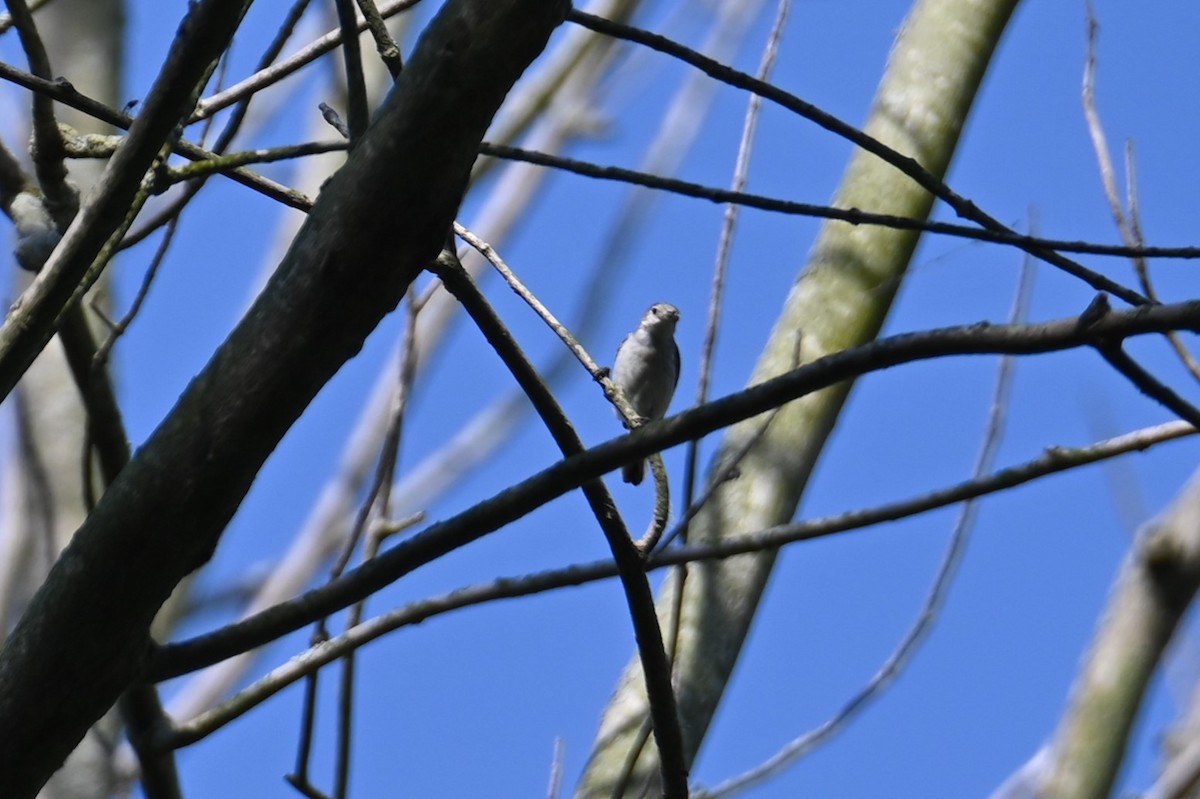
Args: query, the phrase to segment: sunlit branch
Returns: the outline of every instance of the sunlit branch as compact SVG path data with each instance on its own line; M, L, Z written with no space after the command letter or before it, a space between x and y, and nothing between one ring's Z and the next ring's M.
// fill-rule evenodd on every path
M1037 459L907 500L765 530L716 545L678 547L654 554L646 566L652 570L686 563L721 559L860 529L921 514L956 503L1016 487L1050 475L1075 469L1195 434L1197 430L1184 422L1174 422L1132 432L1079 448L1051 447ZM449 612L504 599L524 597L612 578L618 573L610 558L531 574L497 578L487 583L462 588L444 595L418 601L363 622L335 638L312 647L260 678L228 701L176 727L168 737L156 743L177 749L195 743L315 670L395 630L420 623ZM170 661L173 644L163 650L164 663Z
M1112 312L1092 326L1080 325L1075 318L1030 325L969 325L894 336L821 358L787 373L696 408L653 423L564 460L411 537L335 582L306 593L296 602L275 607L198 639L167 647L153 671L158 678L177 675L267 643L323 615L344 608L423 565L499 529L548 502L629 461L684 442L767 411L791 400L864 374L911 362L954 355L989 354L1038 354L1093 345L1099 341L1176 329L1200 330L1200 301Z
M722 64L668 38L573 10L568 16L568 20L606 34L638 43L679 59L703 71L715 79L759 95L833 132L898 169L931 194L946 203L961 217L972 220L982 227L995 232L1014 233L1011 229L984 212L973 202L958 194L914 159L899 152L851 125L779 88ZM1027 247L1017 244L1036 257L1087 283L1097 290L1108 291L1131 305L1140 305L1149 302L1145 297L1053 251L1038 247Z

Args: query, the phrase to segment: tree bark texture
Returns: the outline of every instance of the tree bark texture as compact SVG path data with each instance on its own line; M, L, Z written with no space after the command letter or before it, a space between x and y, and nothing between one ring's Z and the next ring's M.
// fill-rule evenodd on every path
M150 649L149 627L155 613L181 579L207 561L265 459L322 386L360 349L365 338L399 301L414 278L437 256L455 215L484 132L512 84L539 53L569 7L563 0L450 0L426 30L398 82L342 170L327 183L307 221L262 294L104 496L52 570L0 656L0 761L0 797L33 796L89 727L141 673Z

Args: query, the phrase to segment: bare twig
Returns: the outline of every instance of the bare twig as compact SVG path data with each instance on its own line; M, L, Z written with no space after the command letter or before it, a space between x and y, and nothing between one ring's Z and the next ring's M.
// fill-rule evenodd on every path
M462 225L456 222L454 226L454 232L484 257L505 280L513 291L527 303L567 347L593 378L600 382L604 377L602 369L573 335L515 274L491 246ZM630 410L629 416L637 415Z
M140 312L160 267L173 241L178 225L179 217L175 216L166 223L166 232L155 251L139 285L137 292L127 312L116 322L111 324L109 334L98 349L93 360L93 368L100 369L106 364L112 349L120 337L124 334Z
M0 61L0 79L7 80L39 93L121 129L130 129L134 120L129 114L115 110L77 91L66 81L51 81L39 78ZM311 200L273 181L244 168L237 168L227 175L232 180L286 205L303 210L311 209ZM196 145L184 140L172 141L174 152L192 160L213 158L212 154ZM138 119L147 116L144 110Z
M369 114L366 88L358 30L358 23L353 0L334 0L337 11L342 39L343 64L347 83L349 140L352 147L366 130Z
M215 155L212 159L198 160L186 165L168 169L165 174L165 180L159 186L182 181L208 177L218 173L227 173L238 167L253 164L268 163L304 157L311 155L346 150L345 142L333 141L325 141L258 149L232 153L225 155Z
M206 179L202 177L188 184L181 193L139 228L125 236L120 245L120 251L132 247L172 220L177 218L204 186ZM295 0L280 24L275 36L260 58L257 69L263 69L273 63L293 33L297 25L310 4L311 0ZM235 105L224 127L211 148L214 153L223 154L240 131L247 116L251 96Z
M772 197L732 191L612 166L606 166L520 148L484 142L479 149L481 153L558 169L593 178L627 183L720 203L732 203L779 213L837 220L854 225L867 224L904 230L913 230L974 240L1013 245L1021 249L1041 249L1118 257L1133 256L1200 259L1200 247L1148 247L1143 249L1081 241L1042 239L1008 231L995 231L948 223L932 222L906 217L788 201ZM1086 275L1085 282L1099 286L1116 285L1115 296L1124 298L1131 291L1100 274L1079 267Z
M1126 144L1126 160L1128 217L1122 206L1117 186L1115 170L1101 119L1095 102L1096 50L1099 26L1090 2L1087 6L1087 52L1083 79L1082 102L1089 132L1096 155L1105 196L1119 234L1127 246L1140 248L1145 245L1141 231L1137 193L1136 168L1131 142ZM1200 380L1200 365L1177 334L1169 333L1168 339L1180 360L1195 379ZM1133 255L1132 261L1143 292L1152 301L1159 301L1151 280L1146 258Z
M842 137L898 169L931 194L949 205L958 215L971 220L990 231L1012 234L1012 230L981 210L971 201L955 192L943 181L927 170L914 159L904 155L854 127L787 92L722 64L665 37L573 10L568 16L568 20L606 34L638 43L683 61L732 86L756 93ZM1053 251L1038 247L1023 248L1032 255L1100 290L1109 291L1131 305L1142 305L1148 301L1145 297Z
M382 519L387 517L390 500L390 489L393 481L399 454L404 421L415 375L417 318L421 307L414 291L410 288L407 297L406 327L395 396L374 479L363 502L342 554L331 573L334 579L342 573L357 542L374 517ZM352 725L353 694L355 679L355 655L350 651L343 660L339 700L338 744L334 795L335 799L345 799L348 791ZM363 557L364 563L375 558L384 539L403 530L424 516L420 513L417 517L384 525L374 525L368 535ZM352 606L345 626L350 629L360 623L365 607L365 599Z
M297 745L296 766L291 774L284 778L299 791L309 796L307 789L311 787L308 776L315 731L315 719L319 688L319 671L313 670L305 674L305 688L301 710L300 733ZM176 728L169 737L164 736L164 741L179 741L184 728ZM315 636L311 641L311 646L316 647L326 644L327 640ZM162 748L177 748L165 744Z
M403 61L399 48L386 27L383 17L373 0L357 0L358 6L362 13L367 26L375 42L377 51L386 68L394 80L399 75L403 67Z
M561 737L556 736L554 743L550 775L548 783L547 794L548 799L558 799L560 794L563 770L563 764L565 753L564 741Z
M724 290L734 232L740 210L739 206L731 203L725 207L711 283L709 306L701 352L695 404L703 404L708 398L713 359L723 306ZM731 186L731 191L742 192L748 181L748 173L762 102L762 98L753 93L748 100ZM777 58L779 46L790 8L790 0L780 0L777 5L776 15L755 77L764 82L768 81ZM685 455L684 506L692 506L698 461L698 442L690 442ZM686 541L686 527L681 534Z
M1142 367L1117 344L1102 344L1096 348L1105 360L1127 378L1144 394L1195 426L1200 427L1200 409L1188 402L1176 392L1153 376L1149 371Z
M32 119L34 140L33 151L33 163L38 182L45 196L47 207L59 231L65 231L78 211L78 189L68 182L61 140L51 98L36 93L33 97ZM49 58L28 6L24 0L8 0L7 4L27 58L32 74L50 81L53 77Z
M200 101L190 121L194 123L214 114L233 104L290 75L342 44L342 32L340 28L328 32L292 56L268 68L260 70L248 78L221 92ZM385 18L392 16L416 5L421 0L392 0L379 6L380 15ZM368 28L365 20L356 25L356 31L360 33Z
M779 774L838 732L891 684L907 664L937 619L967 544L977 514L978 498L970 498L960 506L951 539L927 596L915 621L893 652L872 677L836 714L814 729L795 739L763 763L720 784L710 791L697 791L695 796L707 799L724 799ZM973 472L972 480L982 480L992 470L1003 434L1010 402L1015 360L1014 356L1004 356L999 361L996 381L982 444ZM1034 272L1032 259L1027 256L1023 264L1009 318L1012 323L1022 322L1026 317L1032 289Z

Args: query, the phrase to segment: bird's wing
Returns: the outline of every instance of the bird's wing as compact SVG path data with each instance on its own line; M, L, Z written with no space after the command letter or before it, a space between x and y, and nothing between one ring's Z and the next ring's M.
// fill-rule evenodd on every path
M674 364L675 377L672 390L677 387L681 368L681 363L679 349L677 344L672 338L672 356Z

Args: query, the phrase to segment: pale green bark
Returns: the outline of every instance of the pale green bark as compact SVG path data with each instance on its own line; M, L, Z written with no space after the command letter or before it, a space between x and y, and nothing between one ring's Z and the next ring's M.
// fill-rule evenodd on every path
M43 579L50 564L85 518L81 463L85 433L85 418L80 397L57 342L44 350L18 386L28 441L25 450L7 464L13 500L27 511L13 516L7 533L14 557L4 559L0 582L0 639ZM124 0L57 0L38 11L35 17L55 74L66 77L83 93L117 108L124 104L121 87L124 44ZM113 793L117 778L112 769L111 743L117 736L117 721L110 715L86 738L42 791L42 799L100 799ZM62 105L56 107L57 119L84 133L112 133L107 125ZM85 194L97 179L104 162L97 160L79 160L68 163L72 180ZM96 297L108 294L107 277L94 290ZM19 272L17 293L24 289L30 276Z
M865 130L870 135L916 160L933 175L945 175L977 89L1017 0L918 0L898 37ZM755 384L792 368L796 338L802 333L804 361L872 340L880 328L917 242L916 233L832 222L825 224L801 276L790 295L750 382ZM743 645L774 562L774 552L691 566L686 582L676 670L680 714L688 757L694 760ZM812 468L850 389L846 384L794 402L779 412L768 432L741 464L741 476L725 485L691 527L694 542L718 540L788 521L794 514ZM640 741L646 717L645 690L636 657L623 675L603 719L596 746L576 796L607 797ZM925 219L933 198L895 168L860 150L850 162L834 205ZM643 746L629 789L634 796L658 771L652 743ZM736 451L761 423L752 420L730 429L722 452ZM659 609L665 629L670 629L675 578L667 581Z
M1101 799L1112 795L1133 727L1149 685L1166 648L1200 586L1200 476L1194 476L1166 513L1144 526L1122 566L1091 646L1072 691L1071 700L1051 749L1051 765L1039 795L1052 799ZM1179 794L1159 791L1154 796Z

